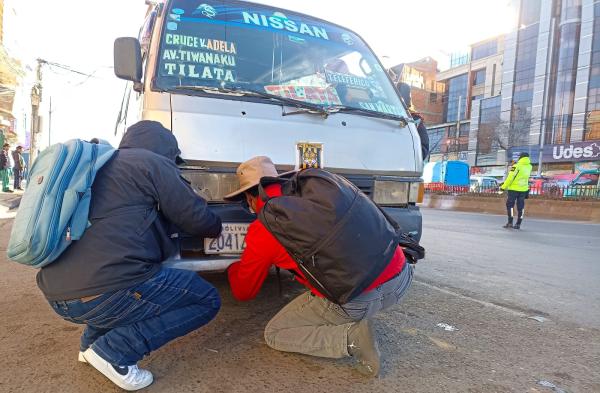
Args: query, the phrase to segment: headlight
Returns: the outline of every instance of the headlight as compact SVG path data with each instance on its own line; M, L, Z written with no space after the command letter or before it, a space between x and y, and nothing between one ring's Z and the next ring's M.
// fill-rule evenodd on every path
M197 171L183 171L182 176L191 183L193 190L199 195L208 201L223 201L223 197L239 188L239 182L235 174L229 173L209 173Z
M381 205L406 205L409 203L415 203L422 202L422 196L423 192L422 187L422 183L416 182L402 182L390 180L374 180L373 201Z
M408 203L409 191L409 183L393 181L375 180L374 184L373 199L374 202L381 205L405 205Z

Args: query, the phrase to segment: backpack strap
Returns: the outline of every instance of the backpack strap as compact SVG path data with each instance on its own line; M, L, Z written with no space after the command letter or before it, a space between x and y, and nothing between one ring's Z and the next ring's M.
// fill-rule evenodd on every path
M415 264L421 259L425 258L425 249L414 239L408 234L402 231L399 225L382 207L377 204L375 204L390 224L395 229L397 237L398 244L403 250L404 255L407 259L408 263Z
M291 181L283 178L275 177L262 177L259 182L258 187L259 196L263 202L266 202L273 198L267 195L265 188L270 185L275 184L285 184Z

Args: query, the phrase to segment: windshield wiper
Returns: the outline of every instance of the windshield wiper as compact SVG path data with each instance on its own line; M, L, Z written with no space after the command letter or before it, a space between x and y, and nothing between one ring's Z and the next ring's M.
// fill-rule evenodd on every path
M333 106L325 108L329 113L343 112L360 114L364 115L383 119L399 121L404 128L410 120L403 116L385 113L367 109L345 106Z
M276 101L283 104L301 109L301 111L295 112L283 112L283 116L298 113L309 113L318 114L326 117L331 113L319 105L305 102L268 93L255 90L232 87L228 88L224 87L202 86L190 85L181 85L174 88L177 90L185 90L200 91L219 94L235 96L247 96L258 97Z

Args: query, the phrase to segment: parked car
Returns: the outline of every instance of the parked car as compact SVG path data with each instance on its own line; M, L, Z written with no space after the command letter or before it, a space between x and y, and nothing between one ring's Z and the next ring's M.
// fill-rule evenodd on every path
M487 176L470 176L470 192L483 193L498 193L500 190L500 183L496 178Z
M596 169L594 170L585 170L581 172L572 180L564 191L563 196L566 198L579 198L583 197L600 198L600 190L599 185L600 169Z
M577 174L560 174L551 176L547 181L543 183L542 188L542 194L553 197L562 198L564 194L564 192L570 184L577 176Z

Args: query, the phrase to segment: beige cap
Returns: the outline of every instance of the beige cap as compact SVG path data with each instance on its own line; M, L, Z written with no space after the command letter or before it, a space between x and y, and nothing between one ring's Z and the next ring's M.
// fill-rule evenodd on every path
M279 176L275 167L271 159L265 156L257 156L241 164L237 169L236 174L240 184L240 188L236 191L225 196L224 200L236 200L244 192L258 185L262 177L277 177Z

